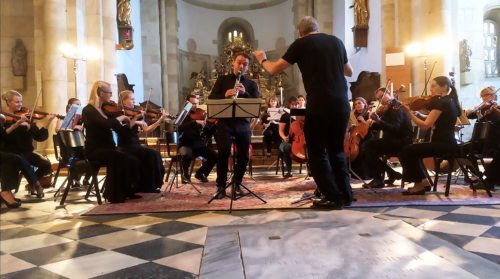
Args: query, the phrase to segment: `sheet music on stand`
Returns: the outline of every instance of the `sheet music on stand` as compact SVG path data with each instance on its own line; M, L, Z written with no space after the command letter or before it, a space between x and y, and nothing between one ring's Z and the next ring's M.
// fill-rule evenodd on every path
M286 112L285 109L281 108L269 108L268 107L267 112L269 116L267 119L269 121L278 121L280 120L282 115Z
M82 111L83 108L81 106L74 104L73 104L68 111L61 125L60 129L64 130L73 129L74 127L73 122L74 124L74 119L77 115L81 115Z
M260 114L260 107L263 103L262 99L248 98L239 98L237 99L213 99L207 100L207 110L208 118L258 118Z

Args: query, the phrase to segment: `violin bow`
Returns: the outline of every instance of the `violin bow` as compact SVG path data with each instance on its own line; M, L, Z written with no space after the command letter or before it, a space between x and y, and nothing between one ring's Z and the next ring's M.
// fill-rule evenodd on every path
M31 122L33 117L36 106L36 105L38 102L40 96L42 92L42 88L40 88L39 92L37 94L35 101L33 105L32 112L30 115L29 122Z
M390 80L389 78L386 84L385 89L383 94L378 101L378 103L375 109L375 113L376 112L381 104L381 102L383 98L387 93L388 95L388 90L389 86L392 82L391 78Z
M431 69L429 76L428 75L426 82L425 80L425 84L422 94L421 92L421 96L427 96L427 86L432 76L435 66L437 62L438 61L434 61L434 62Z

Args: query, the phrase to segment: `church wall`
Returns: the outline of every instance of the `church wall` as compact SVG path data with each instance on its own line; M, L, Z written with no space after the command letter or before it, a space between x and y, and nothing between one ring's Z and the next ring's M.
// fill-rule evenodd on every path
M134 29L133 35L134 47L129 50L116 50L116 55L117 59L116 64L116 73L126 73L129 83L130 84L135 84L134 89L136 103L141 102L148 97L149 89L145 90L143 83L143 62L142 39L141 16L141 0L131 0L130 2L132 10L131 17L131 24ZM116 37L114 41L118 42L118 35L116 31L115 32Z
M34 71L35 59L34 22L34 18L33 0L2 0L0 4L0 87L2 94L5 90L12 89L18 90L23 96L24 103L28 105L34 102L36 95L35 70ZM27 53L27 73L26 77L14 76L12 72L11 60L12 54L12 50L15 45L16 39L21 39L26 47Z

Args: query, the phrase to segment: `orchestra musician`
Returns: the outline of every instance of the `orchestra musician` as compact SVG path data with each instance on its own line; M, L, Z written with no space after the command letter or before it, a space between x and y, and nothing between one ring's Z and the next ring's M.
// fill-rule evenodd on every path
M118 144L119 150L132 155L139 161L139 175L138 182L134 191L148 193L159 193L163 182L165 171L160 153L158 151L142 146L138 136L139 128L146 133L150 132L157 128L164 120L169 115L163 111L156 121L149 125L144 121L144 112L139 109L135 108L135 99L134 92L129 90L125 90L119 93L120 104L124 107L129 108L133 108L140 111L136 115L131 117L129 122L124 125L119 126L116 131L118 136Z
M374 137L368 140L364 144L364 151L363 160L365 164L365 168L373 179L370 183L362 185L366 188L382 188L386 184L391 184L397 179L401 179L402 175L390 167L381 157L385 155L396 155L406 146L412 142L413 127L410 120L401 107L401 103L395 99L393 95L387 92L385 88L380 88L375 91L375 98L381 101L378 110L371 113L368 122L372 130L378 130L382 131L382 137L378 138ZM388 180L384 181L384 172L388 173Z
M290 113L286 112L280 117L279 123L279 134L282 140L280 144L279 149L282 154L286 170L286 174L285 172L284 177L285 178L293 177L291 172L292 168L291 147L291 142L289 138L289 134L290 128L291 123L295 121L295 117L291 117ZM298 98L293 96L289 98L288 107L290 109L294 108L298 108Z
M48 127L55 116L54 114L47 114L45 126L37 127L38 122L29 121L27 117L22 116L18 121L6 121L4 124L6 134L4 136L2 147L2 151L15 154L20 157L23 174L28 182L27 187L31 194L35 194L39 198L44 198L43 187L51 186L51 176L52 172L50 160L39 153L35 152L32 144L33 140L40 142L47 140L48 136ZM19 113L23 108L23 104L22 95L18 92L14 90L8 90L1 97L7 103L6 112L12 114ZM18 169L2 170L2 175L6 175L10 177L18 177ZM34 172L31 166L34 166L38 169ZM5 165L9 165L7 162Z
M89 98L88 105L83 108L82 117L86 136L85 147L85 154L88 159L106 166L107 173L104 185L105 189L103 195L106 199L112 203L117 203L124 202L126 198L134 199L141 197L133 193L133 187L137 182L138 177L137 168L139 163L135 157L117 149L113 137L112 130L117 131L121 126L123 122L131 121L126 115L122 115L115 117L109 117L102 111L102 105L111 101L112 92L110 83L103 81L95 81L92 87Z
M306 99L304 95L298 95L297 97L298 107L296 108L305 109L306 107Z
M254 51L254 54L264 68L271 74L276 74L297 63L301 71L308 102L306 109L304 133L307 144L308 159L313 177L320 191L325 197L318 201L313 202L313 206L324 207L331 209L342 209L343 205L350 205L353 200L352 192L343 147L344 135L347 128L350 108L348 100L346 76L352 76L352 68L348 60L344 44L339 38L319 32L319 24L315 18L307 16L300 20L297 26L300 38L296 39L287 50L283 57L275 61L268 61L264 51Z
M353 102L353 108L350 113L348 125L349 129L347 137L351 137L351 133L356 126L360 125L364 125L368 126L369 114L369 107L366 100L362 97L356 97ZM370 179L368 172L364 166L363 160L364 148L364 143L371 137L369 132L365 137L360 140L358 148L359 153L355 159L352 155L346 157L350 162L350 166L352 171L362 179Z
M9 175L19 173L23 165L20 156L16 154L8 152L4 152L0 146L0 187L1 185L0 200L9 208L16 208L21 206L21 200L16 198L12 192L12 190L15 190L19 183L18 180L18 175ZM7 135L4 125L6 119L4 115L0 113L0 145L3 143ZM26 169L22 173L26 173L27 169L32 169L28 164ZM25 119L20 120L25 122Z
M271 120L267 119L270 117L268 110L262 113L261 117L259 117L258 122L262 123L264 127L263 136L263 143L266 149L266 156L270 158L271 154L273 143L280 144L281 142L281 138L279 134L279 124L277 120ZM278 99L275 95L269 98L267 105L268 108L278 108Z
M484 179L485 187L490 189L494 189L495 185L500 184L500 172L497 170L500 170L500 139L499 141L500 135L500 105L492 105L485 113L493 124L495 128L493 133L496 137L496 141L494 146L493 159L485 168L485 173L486 178Z
M497 96L496 93L497 91L494 86L487 86L481 90L480 95L482 102L480 105L474 108L467 110L465 110L465 115L470 119L475 119L487 121L488 119L488 115L484 115L485 113L491 106L496 104L496 100ZM486 116L486 120L482 118Z
M223 198L225 194L229 158L231 151L231 144L235 144L237 153L236 160L236 167L234 170L233 180L237 194L242 194L240 185L249 160L249 149L251 141L251 131L248 119L238 118L226 118L218 120L215 136L218 150L217 169L217 179L216 179L218 190L216 194L219 198ZM232 58L232 73L218 77L208 98L211 99L220 99L237 97L240 98L259 98L260 94L256 82L245 76L250 64L250 56L243 52L235 54Z
M181 169L182 167L181 178L183 183L191 183L190 174L190 166L194 158L201 156L205 159L203 162L201 167L195 172L195 178L203 182L208 182L208 177L217 161L217 154L211 147L211 136L209 142L204 141L202 135L210 127L207 127L206 119L193 119L192 114L196 111L201 109L197 108L200 98L193 94L189 94L186 99L188 101L192 104L192 113L188 114L184 120L178 128L179 135L178 144L179 148L178 151L181 156Z
M456 121L461 112L461 110L456 89L452 84L449 78L445 76L438 76L431 81L430 89L431 95L426 109L430 111L428 115L417 114L411 111L407 105L401 105L405 112L416 125L425 130L432 129L431 142L420 143L409 145L402 149L399 156L403 169L403 181L412 183L413 181L414 185L402 194L409 195L423 195L426 191L430 191L431 187L428 183L424 173L426 171L422 163L422 158L441 156L446 154L455 152L457 149L457 143L454 134L454 130ZM420 119L421 116L424 120Z

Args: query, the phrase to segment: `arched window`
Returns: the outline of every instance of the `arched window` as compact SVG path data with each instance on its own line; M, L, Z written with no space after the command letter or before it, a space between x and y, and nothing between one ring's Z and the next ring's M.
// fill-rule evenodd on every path
M489 19L485 19L483 25L484 49L485 78L489 78L498 77L499 73L498 67L499 69L498 48L498 38L497 40L498 27L495 21Z
M229 43L234 42L235 38L242 38L244 42L250 44L253 48L257 48L257 43L254 39L254 31L252 25L246 20L242 18L233 17L227 19L223 21L219 27L218 36L219 40L217 41L218 45L219 55L224 54L224 47Z

